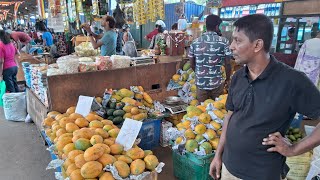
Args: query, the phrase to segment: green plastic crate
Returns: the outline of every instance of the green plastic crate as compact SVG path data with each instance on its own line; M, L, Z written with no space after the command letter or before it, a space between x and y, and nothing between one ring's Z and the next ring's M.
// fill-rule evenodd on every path
M214 153L209 155L203 156L198 156L192 153L186 153L185 155L181 155L175 151L172 151L173 155L173 161L174 175L180 180L212 180L211 176L209 174L209 170L211 162L214 156Z

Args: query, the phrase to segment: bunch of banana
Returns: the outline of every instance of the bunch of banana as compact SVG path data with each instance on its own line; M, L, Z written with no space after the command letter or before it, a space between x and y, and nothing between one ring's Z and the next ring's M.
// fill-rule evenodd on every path
M152 21L150 22L155 22L157 17L157 13L158 7L155 5L157 5L157 1L155 0L148 0L147 5L147 14L148 20Z
M141 25L146 24L146 20L145 7L145 1L143 0L136 0L135 4L134 2L133 5L134 21L137 22L138 25Z
M156 9L157 17L158 15L160 19L164 19L165 18L164 5L164 1L163 0L159 0L155 2L157 3L156 4L157 10Z

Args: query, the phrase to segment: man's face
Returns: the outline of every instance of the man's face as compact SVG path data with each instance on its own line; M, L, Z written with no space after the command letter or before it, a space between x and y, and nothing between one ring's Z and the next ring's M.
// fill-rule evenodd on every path
M104 15L101 20L101 26L103 27L107 27L108 23L107 20L106 22L107 17L108 16Z
M246 64L250 62L251 62L252 58L255 54L255 49L256 45L255 41L253 42L250 41L249 36L248 38L242 30L239 31L237 27L234 31L232 36L233 40L230 46L230 50L232 50L234 59L235 58L236 63Z

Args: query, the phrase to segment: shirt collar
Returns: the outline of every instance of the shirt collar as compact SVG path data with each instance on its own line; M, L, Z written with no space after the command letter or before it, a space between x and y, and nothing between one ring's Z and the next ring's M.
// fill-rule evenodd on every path
M268 77L273 71L274 73L275 66L277 63L275 57L272 55L270 55L270 61L269 63L263 72L259 75L257 79L264 79ZM249 74L249 70L247 66L245 68L244 67L243 76L248 78L250 77Z

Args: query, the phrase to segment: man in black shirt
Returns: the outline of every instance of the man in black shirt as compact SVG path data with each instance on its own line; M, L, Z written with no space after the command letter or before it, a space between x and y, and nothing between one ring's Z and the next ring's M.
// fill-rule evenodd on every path
M247 65L236 72L232 79L226 106L228 113L225 118L220 142L210 168L210 174L214 179L231 180L243 179L246 180L279 180L285 164L285 156L290 156L300 154L320 143L320 141L314 140L310 143L304 140L298 145L292 146L286 143L283 138L296 112L303 114L311 118L320 118L320 92L308 78L301 72L299 72L282 63L278 62L269 52L273 36L273 23L267 16L255 14L243 17L234 23L235 29L233 33L233 41L230 47L233 53L236 62ZM300 147L295 154L292 150L295 146ZM313 139L316 139L316 135L313 135Z

